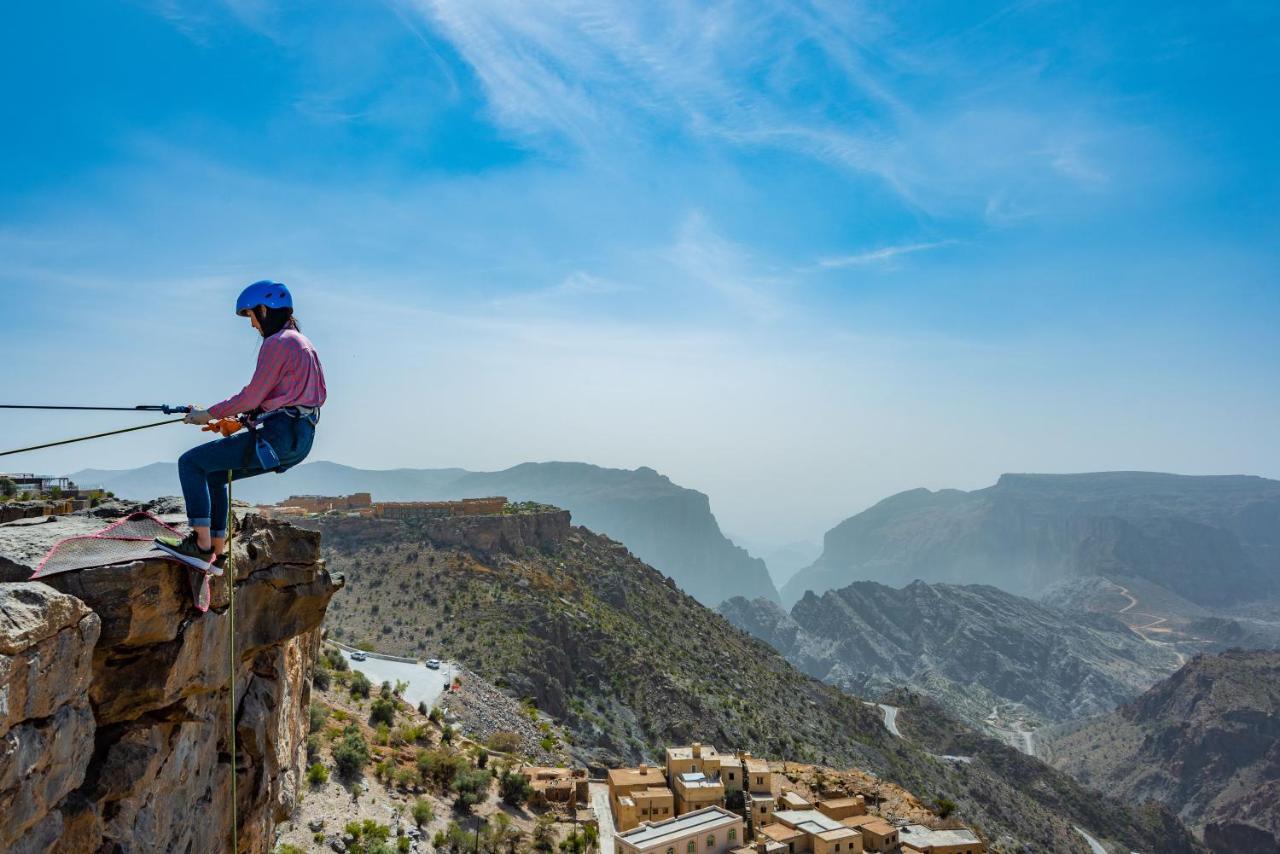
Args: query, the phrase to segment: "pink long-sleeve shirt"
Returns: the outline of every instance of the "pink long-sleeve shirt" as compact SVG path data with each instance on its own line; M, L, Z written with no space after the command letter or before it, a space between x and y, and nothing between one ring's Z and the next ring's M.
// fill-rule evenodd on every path
M209 414L219 418L257 410L270 411L289 406L320 407L325 403L327 392L321 363L311 342L298 329L286 328L264 340L261 345L254 374L249 384L236 395L208 407Z

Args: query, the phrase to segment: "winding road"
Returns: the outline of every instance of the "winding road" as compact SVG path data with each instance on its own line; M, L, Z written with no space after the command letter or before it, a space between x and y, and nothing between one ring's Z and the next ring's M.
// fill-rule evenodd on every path
M1075 831L1084 838L1090 849L1092 854L1108 854L1107 850L1100 842L1087 832L1076 825Z
M1147 632L1168 633L1172 630L1162 625L1168 622L1168 618L1145 612L1132 611L1139 604L1138 600L1127 587L1112 581L1111 585L1119 594L1128 600L1128 604L1116 611L1117 616L1132 612L1133 615L1150 617L1152 622L1142 625L1133 625L1124 620L1131 630L1149 644L1157 647L1166 648L1176 656L1178 668L1186 663L1187 658L1172 642L1156 640L1149 636Z

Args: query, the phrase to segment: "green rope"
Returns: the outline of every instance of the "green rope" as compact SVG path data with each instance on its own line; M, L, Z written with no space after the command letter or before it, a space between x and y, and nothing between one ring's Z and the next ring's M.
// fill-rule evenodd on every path
M165 425L180 422L185 419L173 419L155 423L116 430L69 439L1 452L0 457L83 441Z
M235 600L234 596L235 578L232 551L233 532L235 519L231 504L232 496L232 473L229 469L227 476L228 503L227 518L226 562L224 575L228 589L229 641L229 682L230 760L231 824L232 854L238 854L238 831L236 781L236 719L235 684L236 673Z

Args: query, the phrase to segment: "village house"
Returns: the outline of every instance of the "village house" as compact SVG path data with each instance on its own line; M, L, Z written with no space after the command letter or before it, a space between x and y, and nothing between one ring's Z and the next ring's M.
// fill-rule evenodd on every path
M615 834L614 838L618 854L725 854L740 847L744 839L744 823L741 817L718 806L714 806L657 822L643 822L639 826Z
M744 781L742 760L734 755L720 755L720 776L727 796L732 793L742 791Z
M620 830L635 828L642 822L663 820L675 816L674 796L659 769L642 764L638 767L610 769L608 773L609 798L616 828Z
M710 779L719 776L724 759L733 757L718 753L714 746L694 742L691 746L681 747L670 747L666 749L666 771L668 780L674 781L677 776L687 773L700 772Z
M529 781L535 797L550 803L558 803L571 804L588 799L588 782L586 770L557 767L524 766L519 769L519 773Z
M743 768L745 801L744 806L749 809L753 826L763 826L772 822L776 804L773 775L768 762L754 757L748 752L742 752L740 756Z
M768 838L788 845L789 854L808 852L815 854L859 854L863 851L862 836L857 830L848 827L816 810L777 810L773 816L776 823L761 828L761 832ZM791 830L790 835L780 828Z
M967 828L945 829L933 829L917 824L911 824L899 828L899 838L901 845L901 851L906 854L985 854L987 849L986 844L972 831Z
M867 814L865 798L859 794L858 796L823 800L818 802L817 807L823 814L838 821L848 818Z
M695 811L711 806L725 806L725 790L719 778L708 778L702 771L690 771L679 774L673 778L672 782L675 798L676 815Z
M781 809L790 810L808 810L813 809L813 805L803 797L793 790L786 788L778 799L778 804Z
M868 852L886 852L894 850L898 844L898 829L892 825L882 817L870 815L861 815L843 819L840 823L847 827L858 830L862 835L863 849Z

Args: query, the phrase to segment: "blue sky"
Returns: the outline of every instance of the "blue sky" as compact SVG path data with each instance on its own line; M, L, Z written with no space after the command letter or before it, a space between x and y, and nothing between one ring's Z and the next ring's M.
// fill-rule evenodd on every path
M1274 3L771 3L486 2L482 0L81 2L15 6L0 37L5 119L0 151L0 334L12 344L1 397L18 402L211 402L238 388L251 370L255 339L229 309L240 285L263 276L288 281L325 362L333 395L314 457L368 466L503 467L530 459L578 459L614 466L649 465L707 493L726 528L765 542L810 537L888 493L915 486L976 488L1006 471L1145 469L1280 476L1280 253L1279 14ZM190 430L170 428L5 461L28 470L126 467L173 457L196 439ZM0 415L5 446L129 422L129 418Z

